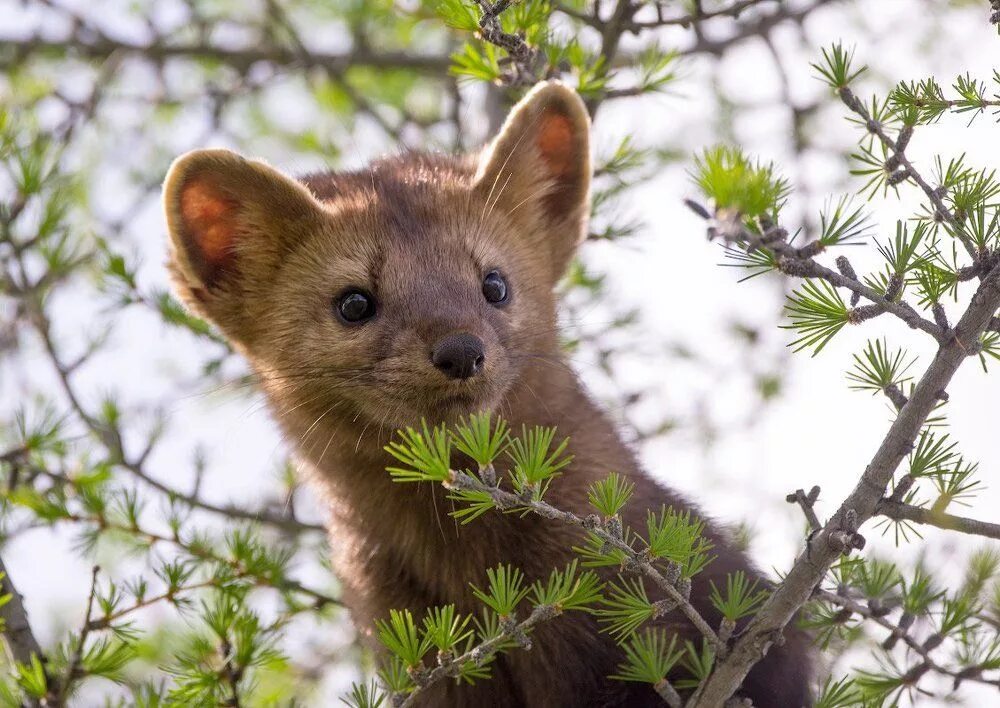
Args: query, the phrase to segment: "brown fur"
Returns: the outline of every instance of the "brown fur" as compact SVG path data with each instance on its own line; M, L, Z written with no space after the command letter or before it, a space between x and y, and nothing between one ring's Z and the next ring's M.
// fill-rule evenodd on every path
M493 514L462 527L446 514L453 507L438 487L393 484L384 469L390 461L383 449L394 429L425 418L450 421L477 409L497 410L519 431L521 425L553 425L570 440L575 462L548 492L552 504L583 515L589 512L585 491L592 482L618 470L637 485L624 519L629 526L644 529L646 509L694 507L646 476L609 421L590 400L560 351L553 289L585 231L590 175L587 115L574 92L550 82L536 89L517 106L500 135L480 159L411 154L378 162L357 173L311 175L297 183L266 166L223 151L199 151L178 159L167 178L164 197L173 244L171 266L177 292L197 312L213 321L249 359L304 471L329 505L331 543L346 602L361 633L370 640L373 621L397 607L421 612L429 606L453 603L464 613L478 610L467 583L483 583L485 568L511 562L533 580L565 565L580 537L577 530L535 517ZM587 616L577 612L538 627L531 654L516 650L496 660L493 680L472 687L441 684L423 704L457 706L627 706L662 705L650 687L608 680L623 653ZM760 707L793 708L808 702L806 639L793 631L751 673L742 689ZM482 373L466 380L446 379L429 361L429 351L441 336L468 331L484 341L486 361ZM727 573L740 569L757 574L717 527L708 527L718 558L695 580L691 600L714 626L720 619L708 600L710 581L723 584ZM331 313L332 298L349 287L363 287L378 297L377 317L362 325L346 326ZM484 273L499 268L509 281L511 301L501 308L485 302L480 289ZM701 641L685 619L672 615L660 620L684 638Z

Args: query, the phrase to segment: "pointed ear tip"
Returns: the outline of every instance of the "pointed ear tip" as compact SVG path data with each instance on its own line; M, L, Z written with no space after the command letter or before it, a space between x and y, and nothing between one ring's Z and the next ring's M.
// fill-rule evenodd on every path
M583 100L573 87L557 79L551 79L535 84L522 101L526 104L540 104L548 106L558 106L557 110L572 117L576 123L589 122L590 116L587 111L587 107Z
M536 83L529 91L529 94L538 94L551 92L553 94L571 94L576 95L576 91L570 85L559 79L547 79Z
M161 193L168 223L174 231L174 224L179 223L182 195L194 182L197 174L225 173L250 161L233 151L222 148L205 148L188 151L174 159L165 176Z
M175 158L168 169L165 179L165 185L176 185L179 177L188 173L197 168L212 165L216 166L243 163L246 159L234 151L222 148L204 148L189 151Z

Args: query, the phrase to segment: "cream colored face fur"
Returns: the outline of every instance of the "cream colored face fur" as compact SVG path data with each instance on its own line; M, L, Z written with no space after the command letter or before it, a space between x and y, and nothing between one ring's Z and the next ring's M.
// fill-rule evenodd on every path
M454 157L412 154L380 161L357 173L311 175L298 182L265 165L223 150L199 150L178 158L169 172L163 193L172 244L170 266L177 293L194 312L212 321L251 362L267 391L282 404L396 426L427 418L432 422L499 405L524 365L544 364L555 334L554 286L583 236L589 204L590 169L587 114L578 96L560 83L540 84L515 107L500 134L480 157ZM476 375L462 379L446 377L430 359L436 343L454 333L467 333L482 341L484 362ZM374 297L375 315L362 323L347 323L335 313L339 296L356 289ZM502 304L489 303L483 293L483 277L495 270L506 280L510 297Z

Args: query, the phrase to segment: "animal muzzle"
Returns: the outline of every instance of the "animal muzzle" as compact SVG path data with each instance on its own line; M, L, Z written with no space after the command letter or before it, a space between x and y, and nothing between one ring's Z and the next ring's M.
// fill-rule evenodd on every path
M485 364L485 348L482 340L478 337L469 333L458 333L447 335L438 340L432 350L430 358L435 367L450 379L463 380L468 379L480 372Z

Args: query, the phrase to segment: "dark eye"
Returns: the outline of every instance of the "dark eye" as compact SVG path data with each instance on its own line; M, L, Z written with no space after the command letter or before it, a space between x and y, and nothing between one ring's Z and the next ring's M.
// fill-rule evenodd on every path
M334 306L340 318L346 323L355 324L369 320L374 316L376 310L374 297L367 293L360 290L348 290L335 299Z
M485 276L482 287L482 291L484 296L487 301L493 304L502 304L506 302L508 298L508 288L505 278L497 271L495 270L490 272Z

